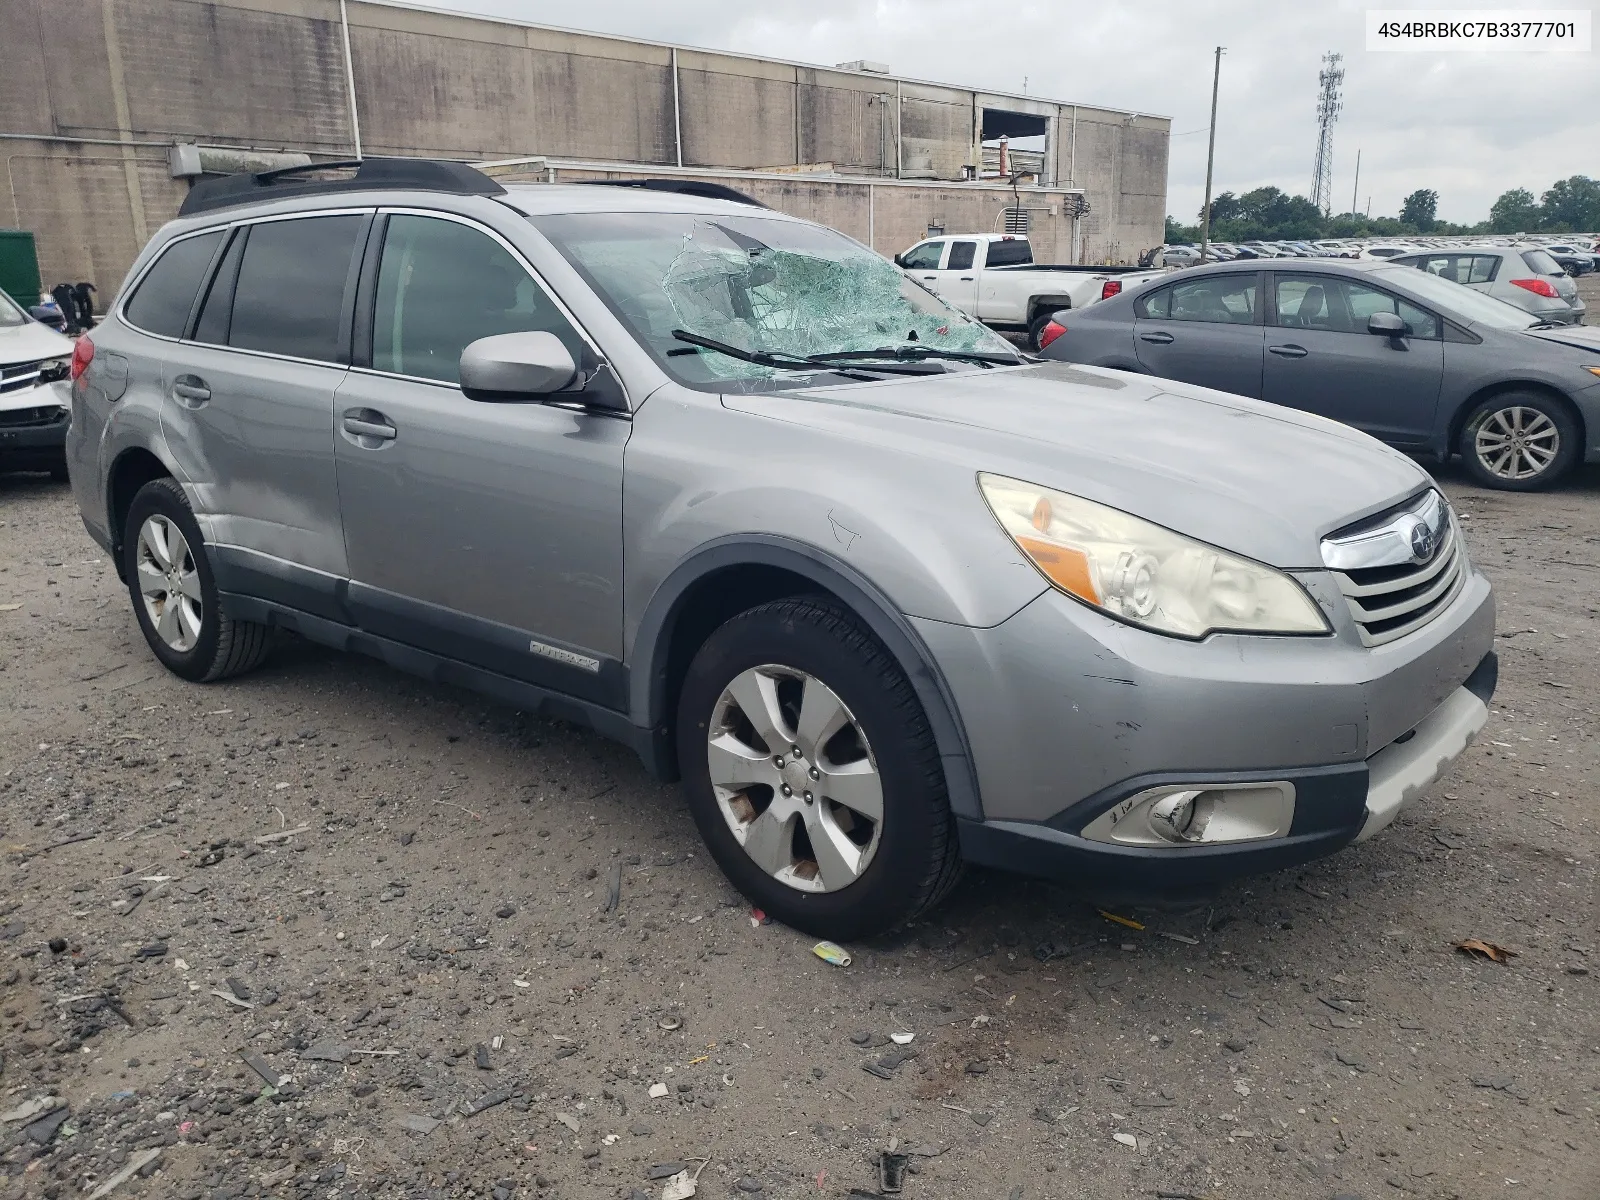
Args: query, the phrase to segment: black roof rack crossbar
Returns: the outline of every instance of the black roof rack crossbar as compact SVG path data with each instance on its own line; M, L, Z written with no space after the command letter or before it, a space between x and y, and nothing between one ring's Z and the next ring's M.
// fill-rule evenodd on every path
M417 158L371 157L362 160L322 161L257 172L248 172L201 180L193 186L179 209L180 217L259 201L342 192L396 189L429 191L460 195L496 196L506 194L503 185L465 163ZM330 179L303 179L298 177L314 171L353 169L353 175Z
M584 184L635 188L695 196L710 199L718 199L763 208L770 207L750 195L720 184L696 180L653 177L652 178L628 179L584 180Z

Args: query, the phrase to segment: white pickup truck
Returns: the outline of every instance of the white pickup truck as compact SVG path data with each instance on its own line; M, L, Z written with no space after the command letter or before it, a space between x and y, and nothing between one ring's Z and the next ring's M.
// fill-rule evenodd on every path
M1119 293L1127 283L1164 276L1164 271L1133 267L1035 264L1031 245L1025 236L990 234L961 234L928 239L897 255L894 260L906 273L961 310L996 329L1027 332L1030 347L1037 347L1039 334L1055 310L1082 308Z

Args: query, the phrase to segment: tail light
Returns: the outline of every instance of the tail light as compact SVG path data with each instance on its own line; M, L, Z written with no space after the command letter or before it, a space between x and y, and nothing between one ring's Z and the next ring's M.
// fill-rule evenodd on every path
M1100 295L1102 301L1109 299L1117 295L1121 292L1123 285L1121 279L1109 279L1103 282Z
M94 345L92 341L86 334L77 338L74 344L69 370L69 379L75 381L87 370L94 357Z
M1513 285L1518 286L1543 297L1559 299L1559 294L1555 287L1548 280L1541 278L1526 278L1524 279L1514 279L1510 281Z
M1042 351L1061 335L1067 332L1066 327L1054 320L1050 320L1039 333L1038 342L1039 350Z

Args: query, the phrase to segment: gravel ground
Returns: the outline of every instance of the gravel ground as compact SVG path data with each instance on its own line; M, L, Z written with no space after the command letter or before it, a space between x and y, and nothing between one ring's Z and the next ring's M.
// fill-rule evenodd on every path
M653 783L626 752L578 728L528 717L367 662L291 641L260 672L219 686L185 685L149 656L109 564L83 533L67 489L33 476L0 479L0 1198L82 1195L128 1174L115 1196L660 1197L664 1175L701 1166L698 1195L790 1198L876 1192L880 1151L909 1152L903 1196L1103 1200L1188 1194L1230 1200L1403 1196L1591 1200L1600 1195L1600 1017L1595 807L1600 468L1560 490L1536 497L1483 493L1444 471L1477 559L1499 588L1501 687L1489 727L1448 778L1382 838L1310 867L1234 886L1198 910L1108 919L1061 888L974 873L930 920L830 967L792 930L757 925L702 851L676 790ZM1452 948L1467 937L1516 951L1504 966Z

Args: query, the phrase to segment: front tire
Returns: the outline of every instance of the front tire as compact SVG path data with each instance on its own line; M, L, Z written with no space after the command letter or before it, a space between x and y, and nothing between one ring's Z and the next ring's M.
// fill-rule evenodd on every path
M939 755L928 721L908 680L882 644L850 613L826 599L805 597L777 601L743 612L713 633L691 662L681 691L677 724L678 755L690 811L711 853L729 879L751 901L779 920L813 935L848 940L891 930L941 900L960 875L957 842Z
M1578 460L1580 440L1577 423L1563 404L1537 392L1511 391L1489 398L1473 408L1464 425L1458 448L1469 473L1481 485L1502 490L1533 491L1551 486L1571 470Z
M211 682L247 671L260 664L271 651L271 628L229 616L222 606L200 530L181 487L172 478L160 478L143 485L130 505L121 548L124 570L136 617L154 655L173 673L193 682Z

